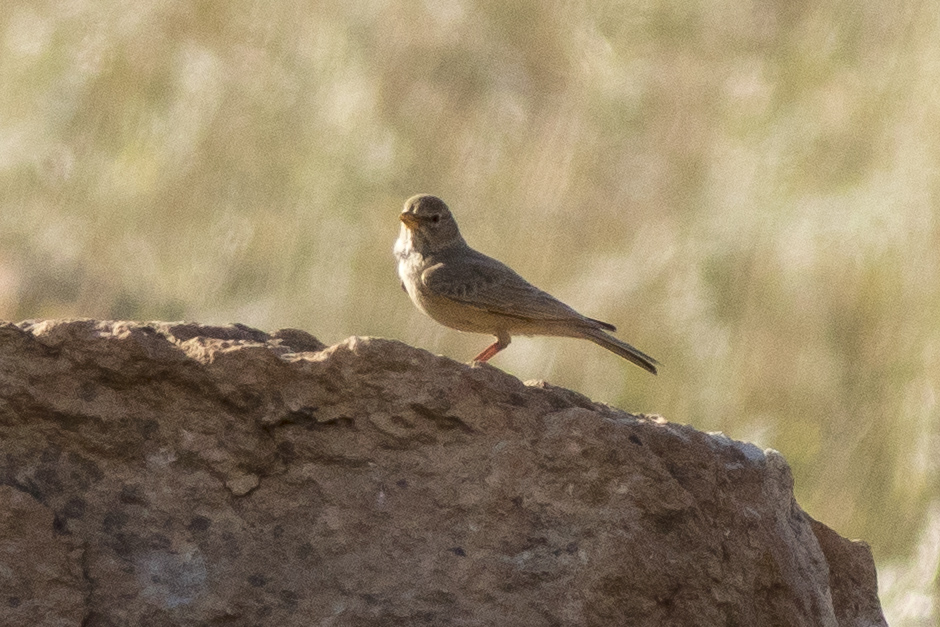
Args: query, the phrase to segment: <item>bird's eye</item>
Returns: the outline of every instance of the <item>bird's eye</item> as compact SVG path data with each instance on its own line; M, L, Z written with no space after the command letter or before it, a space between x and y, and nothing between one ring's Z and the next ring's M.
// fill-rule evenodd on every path
M433 224L434 222L435 224L439 222L441 218L441 216L437 214L431 216L431 220Z

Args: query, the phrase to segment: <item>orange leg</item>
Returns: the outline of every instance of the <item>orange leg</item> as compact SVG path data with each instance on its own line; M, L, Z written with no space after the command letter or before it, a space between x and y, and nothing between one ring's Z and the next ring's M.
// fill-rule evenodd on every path
M497 337L497 341L488 347L472 360L476 362L486 362L510 344L511 338L508 334L500 333Z

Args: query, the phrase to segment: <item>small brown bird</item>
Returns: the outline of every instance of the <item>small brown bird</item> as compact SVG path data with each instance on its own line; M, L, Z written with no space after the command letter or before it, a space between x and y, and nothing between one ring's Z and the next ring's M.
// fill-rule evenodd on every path
M473 249L465 242L447 205L434 195L421 194L408 199L399 217L403 225L394 248L402 285L417 308L441 324L462 331L491 334L498 340L473 359L484 363L509 345L513 334L559 336L587 339L656 375L658 361L606 332L617 330L613 325L584 316L547 293L533 286L506 265Z

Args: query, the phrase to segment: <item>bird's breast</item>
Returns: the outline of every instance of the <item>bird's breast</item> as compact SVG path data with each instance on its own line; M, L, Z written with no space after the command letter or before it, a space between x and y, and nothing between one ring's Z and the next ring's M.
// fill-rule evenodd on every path
M403 225L401 229L399 237L396 241L393 250L395 257L401 260L414 252L413 244L408 229Z
M424 264L423 256L411 250L402 249L400 252L398 246L396 246L396 254L399 260L397 269L399 277L406 291L413 302L420 307L420 297L419 293L420 289L421 274L423 270Z

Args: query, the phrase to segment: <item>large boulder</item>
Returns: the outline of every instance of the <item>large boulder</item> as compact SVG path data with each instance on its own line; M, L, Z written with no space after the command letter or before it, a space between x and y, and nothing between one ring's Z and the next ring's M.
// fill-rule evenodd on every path
M790 469L778 453L654 417L633 415L543 383L526 384L488 365L468 366L394 341L354 337L329 348L297 329L268 334L247 327L78 320L0 324L0 625L303 625L592 625L884 626L870 551L864 543L847 541L805 514L794 500Z

